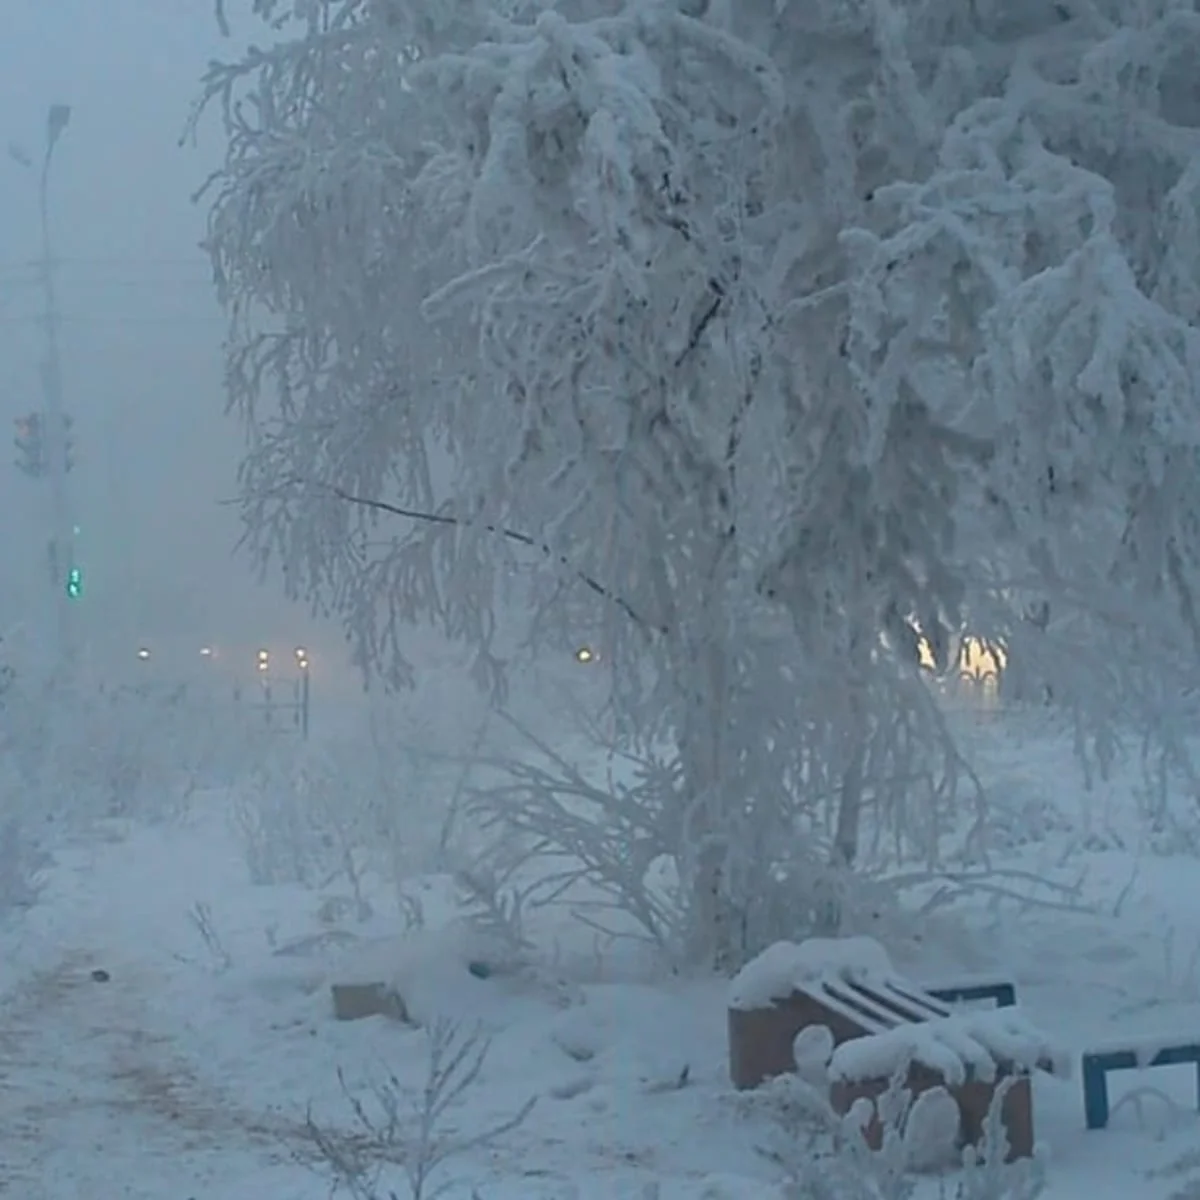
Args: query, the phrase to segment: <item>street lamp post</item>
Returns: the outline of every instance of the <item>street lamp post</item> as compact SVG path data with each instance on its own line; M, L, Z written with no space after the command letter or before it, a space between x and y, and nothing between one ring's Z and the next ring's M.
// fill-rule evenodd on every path
M302 739L307 741L309 736L310 720L310 702L311 686L310 663L307 651L304 647L296 647L295 656L300 675L297 685L297 695L296 699L298 722L300 726Z
M71 605L82 589L71 584L79 578L75 558L74 531L68 489L68 422L64 407L60 345L61 315L58 306L55 271L56 264L52 249L49 209L49 180L55 149L70 120L71 108L63 104L54 104L48 109L45 144L38 184L38 199L41 233L40 272L44 298L43 322L46 344L41 370L45 416L45 451L52 492L52 520L49 555L55 588L59 663L64 669L73 664L76 649L73 638ZM22 166L32 167L33 160L15 148L10 148L11 157Z
M43 383L47 416L47 441L53 509L52 543L59 568L59 577L56 583L60 660L65 668L73 663L76 650L71 623L71 597L66 582L68 574L75 570L74 539L67 479L67 423L64 409L59 335L60 315L58 307L54 259L50 234L49 195L50 170L55 148L70 119L70 107L55 103L48 111L45 150L39 184L39 209L42 239L42 269L45 309L46 354L43 366Z

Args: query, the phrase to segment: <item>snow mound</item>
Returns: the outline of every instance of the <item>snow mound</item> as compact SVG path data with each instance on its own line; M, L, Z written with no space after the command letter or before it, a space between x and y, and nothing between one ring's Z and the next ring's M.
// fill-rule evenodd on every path
M741 1010L762 1008L791 994L806 984L824 980L864 981L894 975L894 968L883 947L872 939L863 936L833 939L812 938L798 944L785 941L776 942L744 966L731 982L729 992L729 1008Z
M799 1074L803 1077L814 1075L822 1076L827 1069L836 1047L834 1036L827 1025L809 1025L800 1030L793 1040L793 1057Z
M380 984L399 993L412 1020L423 1025L436 1018L472 1019L479 1015L473 998L479 990L479 971L471 969L479 963L493 961L495 945L465 922L452 922L444 927L358 941L341 954L329 974L330 982L350 984Z
M1012 1009L956 1015L927 1022L902 1025L897 1028L847 1041L834 1050L829 1067L830 1079L849 1082L889 1078L912 1062L940 1073L949 1086L958 1086L970 1078L994 1082L999 1062L1009 1063L1024 1073L1042 1067L1063 1078L1070 1076L1070 1057Z

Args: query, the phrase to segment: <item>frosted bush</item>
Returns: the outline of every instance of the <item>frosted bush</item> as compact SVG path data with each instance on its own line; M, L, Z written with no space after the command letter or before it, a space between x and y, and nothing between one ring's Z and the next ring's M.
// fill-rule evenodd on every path
M12 701L0 718L0 749L13 776L38 812L77 825L114 817L148 820L174 819L185 811L192 795L212 774L221 775L250 756L251 737L233 714L211 708L183 687L164 688L112 686L83 675L66 685L25 671L14 681Z
M0 825L0 922L33 906L41 893L44 883L44 871L51 861L51 857L41 846L17 817L12 817Z
M416 754L374 735L298 746L290 743L275 753L239 790L234 807L234 820L243 844L252 880L260 884L294 883L320 889L336 883L350 888L354 905L361 914L369 907L364 890L368 877L400 891L413 873L428 868L435 859L446 806L433 801L430 773Z

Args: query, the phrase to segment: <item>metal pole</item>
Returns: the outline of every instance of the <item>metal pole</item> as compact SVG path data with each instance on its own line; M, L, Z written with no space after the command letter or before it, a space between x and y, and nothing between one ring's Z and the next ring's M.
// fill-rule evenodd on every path
M310 723L309 719L310 711L310 674L309 669L305 667L302 674L301 685L301 732L303 741L308 741Z
M69 120L70 110L66 105L52 105L48 113L46 146L39 182L39 204L42 244L41 271L45 301L44 318L46 349L42 375L46 420L45 436L52 492L51 560L55 564L57 577L55 581L60 667L67 668L74 663L75 653L70 607L71 601L66 589L68 571L74 566L74 529L71 517L67 478L67 428L64 408L59 336L61 316L58 305L49 216L49 179L54 150Z

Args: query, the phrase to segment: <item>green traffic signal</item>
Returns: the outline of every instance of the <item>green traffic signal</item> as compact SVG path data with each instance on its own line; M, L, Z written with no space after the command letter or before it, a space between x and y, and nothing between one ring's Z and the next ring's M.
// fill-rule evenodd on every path
M82 572L79 567L71 567L68 572L66 587L67 595L73 599L77 599L81 597L83 593L83 583Z

